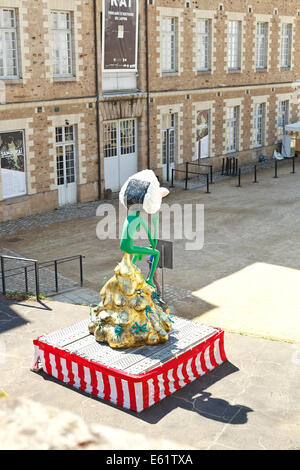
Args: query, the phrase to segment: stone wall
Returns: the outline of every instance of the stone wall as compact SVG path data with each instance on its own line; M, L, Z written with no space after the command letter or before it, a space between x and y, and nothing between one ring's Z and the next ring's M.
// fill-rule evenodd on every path
M175 167L179 169L185 162L196 159L197 112L209 109L210 119L209 158L204 161L219 168L226 151L226 110L228 106L239 106L237 155L241 164L256 160L260 152L271 157L278 138L277 120L279 101L289 100L289 121L294 122L299 119L300 50L296 39L300 33L300 6L296 0L286 2L253 0L249 5L242 0L210 1L156 0L148 1L149 97L146 88L146 45L145 1L139 0L139 36L137 89L102 93L101 50L101 24L102 2L97 2L98 71L101 195L105 192L103 133L105 121L133 118L137 119L138 170L146 168L148 160L159 177L163 176L162 148L163 142L162 130L166 114L176 114L176 144ZM58 195L55 138L55 128L68 122L76 128L76 158L77 202L83 202L97 199L99 192L94 18L93 1L65 0L0 0L0 8L14 8L17 15L20 71L18 79L0 81L0 132L23 130L25 138L27 181L27 195L20 197L3 200L0 176L0 220L6 220L58 207ZM55 78L53 72L51 24L50 15L51 10L70 12L73 36L73 77ZM177 22L177 70L167 73L162 70L162 26L164 17L173 17ZM197 71L197 22L201 19L209 20L211 27L210 68L206 71ZM228 22L238 20L242 26L240 69L230 71L227 66L228 44ZM256 22L265 22L268 26L268 55L265 69L256 69L255 59ZM292 43L291 68L280 69L280 31L282 23L292 24ZM254 105L265 102L264 142L260 149L254 148L253 117ZM147 112L147 98L149 98L149 141L150 155L148 155Z

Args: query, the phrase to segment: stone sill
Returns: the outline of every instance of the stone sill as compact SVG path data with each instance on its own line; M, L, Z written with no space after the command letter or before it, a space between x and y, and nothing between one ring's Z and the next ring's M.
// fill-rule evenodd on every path
M211 75L212 73L212 71L210 70L197 70L197 75L200 76L207 75Z
M22 86L23 82L23 79L21 78L14 78L10 79L9 78L5 79L1 79L5 84L10 85L17 85L21 84Z
M162 72L162 77L167 77L178 76L179 74L179 72L177 71L173 72Z
M76 76L71 76L69 77L53 77L53 81L54 83L63 82L73 82L77 81L77 80Z
M140 93L140 90L136 88L137 89L128 89L110 90L106 90L102 92L102 96L105 97L113 95L132 95Z
M18 203L23 202L29 199L29 195L21 195L23 196L18 196L10 198L5 199L1 201L3 203L7 205L17 204Z

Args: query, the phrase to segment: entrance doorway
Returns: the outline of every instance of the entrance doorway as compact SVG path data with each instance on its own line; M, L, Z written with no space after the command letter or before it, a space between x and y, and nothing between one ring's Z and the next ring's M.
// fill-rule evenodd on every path
M176 157L176 140L177 114L163 114L162 146L163 180L170 182L172 175L172 171L175 167Z
M114 191L118 191L125 182L130 176L138 171L137 152L137 123L136 119L128 119L122 120L109 121L104 123L104 167L105 187Z
M77 202L76 166L75 137L75 130L74 126L56 127L56 150L57 172L58 197L60 206Z
M204 158L208 158L210 155L210 145L209 114L209 110L203 110L197 112L197 117L196 140L196 145L195 160L199 161Z

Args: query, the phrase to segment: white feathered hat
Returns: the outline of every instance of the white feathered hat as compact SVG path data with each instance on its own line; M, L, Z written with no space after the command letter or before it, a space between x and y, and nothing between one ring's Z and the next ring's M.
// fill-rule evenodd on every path
M169 192L168 188L161 187L159 182L154 172L151 170L146 169L133 175L125 182L120 191L119 196L119 200L126 208L129 201L135 204L142 204L145 211L150 214L154 214L160 209L163 197L167 196Z

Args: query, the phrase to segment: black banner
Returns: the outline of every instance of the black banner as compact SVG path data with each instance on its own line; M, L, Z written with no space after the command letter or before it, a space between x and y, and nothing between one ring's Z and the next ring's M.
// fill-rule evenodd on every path
M137 40L138 18L138 0L103 0L103 21L102 28L103 32L102 45L102 65L103 71L127 71L125 70L137 71Z

